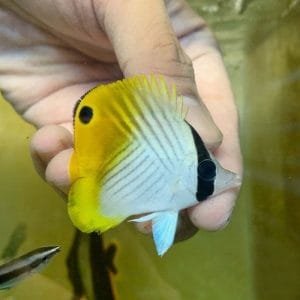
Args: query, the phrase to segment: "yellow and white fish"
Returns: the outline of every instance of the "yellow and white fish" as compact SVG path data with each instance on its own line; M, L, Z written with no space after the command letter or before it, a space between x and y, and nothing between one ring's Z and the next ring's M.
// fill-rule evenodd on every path
M162 77L142 75L109 84L98 86L86 93L77 105L74 112L74 150L70 163L70 175L73 183L69 193L68 211L73 224L84 232L103 232L119 224L132 215L147 214L133 221L138 222L151 220L154 241L159 255L163 255L172 244L175 236L179 211L196 204L210 196L236 185L236 174L222 168L215 159L206 149L199 135L184 119L185 115L182 97L177 95L175 87L170 89Z

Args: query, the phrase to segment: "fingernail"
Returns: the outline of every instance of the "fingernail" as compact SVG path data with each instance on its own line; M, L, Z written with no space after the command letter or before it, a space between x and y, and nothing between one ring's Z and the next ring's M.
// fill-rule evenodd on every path
M225 214L224 220L225 221L221 222L219 229L223 229L224 228L230 223L233 210L233 207L230 211Z

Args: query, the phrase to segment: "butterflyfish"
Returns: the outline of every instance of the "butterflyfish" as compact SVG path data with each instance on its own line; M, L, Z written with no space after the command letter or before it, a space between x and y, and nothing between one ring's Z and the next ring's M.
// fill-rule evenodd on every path
M186 110L182 96L178 95L175 86L169 87L163 77L154 75L148 76L140 75L96 87L87 92L78 102L74 111L74 151L70 160L69 171L72 184L68 199L68 213L74 225L83 232L104 232L132 216L143 215L130 221L137 222L152 220L152 233L158 255L163 255L168 249L173 244L180 210L193 206L209 197L234 186L236 179L236 174L224 169L207 149L195 129L185 121Z
M48 264L52 257L59 252L60 248L57 246L50 246L48 247L42 247L34 250L21 256L6 263L0 266L0 289L7 289L12 287L22 280L35 273L39 271Z

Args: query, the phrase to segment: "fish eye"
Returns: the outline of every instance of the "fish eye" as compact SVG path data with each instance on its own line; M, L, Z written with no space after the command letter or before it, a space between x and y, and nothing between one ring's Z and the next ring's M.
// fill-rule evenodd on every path
M202 161L201 161L198 166L198 177L205 181L212 181L215 179L216 175L216 166L214 162L210 159L206 159Z
M79 118L82 123L87 124L90 122L93 116L93 112L92 108L91 108L88 106L83 106L80 111L79 114Z
M45 256L47 257L43 257L42 260L43 263L47 264L49 260L49 257Z

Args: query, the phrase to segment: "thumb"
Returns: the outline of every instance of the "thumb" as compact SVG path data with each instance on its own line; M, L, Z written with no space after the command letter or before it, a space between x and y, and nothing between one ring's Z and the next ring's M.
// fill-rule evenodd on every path
M214 148L220 144L222 139L222 135L212 119L210 114L198 95L194 77L194 72L191 60L183 51L172 28L163 0L150 1L132 0L124 1L120 0L114 1L107 1L105 9L97 10L104 15L99 19L104 21L102 25L112 44L120 67L125 77L128 77L139 74L161 74L165 77L167 81L176 85L180 94L183 95L185 103L189 109L186 119L198 132L203 139L205 144L210 148Z

